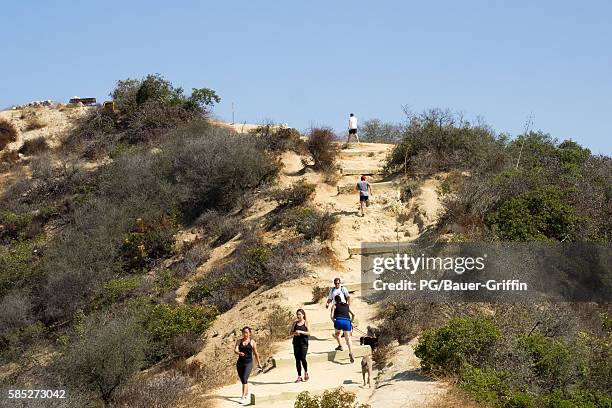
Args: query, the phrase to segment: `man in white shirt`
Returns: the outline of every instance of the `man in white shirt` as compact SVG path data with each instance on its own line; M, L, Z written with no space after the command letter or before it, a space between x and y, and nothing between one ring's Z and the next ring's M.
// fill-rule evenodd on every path
M348 290L345 287L341 286L341 282L340 278L334 278L334 287L330 288L328 295L326 305L327 309L331 303L336 304L334 299L336 295L339 295L344 302L350 304L350 298Z
M351 114L350 112L349 120L348 137L347 142L347 146L350 142L351 136L353 134L357 141L357 143L360 143L359 140L357 133L357 119L352 112Z

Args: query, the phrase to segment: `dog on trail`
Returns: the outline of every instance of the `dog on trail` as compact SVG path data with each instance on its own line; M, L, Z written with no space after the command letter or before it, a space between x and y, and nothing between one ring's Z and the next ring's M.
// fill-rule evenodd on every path
M368 387L371 387L372 367L372 360L370 355L366 355L368 356L363 356L361 362L361 366L363 381L363 385L365 388L366 384L366 372L367 374L367 383Z
M366 373L367 375L367 383L368 387L371 387L372 368L373 362L370 354L362 357L361 363L361 367L363 380L363 386L366 387ZM374 337L366 336L362 336L360 339L360 345L369 345L373 351L378 343L378 338Z

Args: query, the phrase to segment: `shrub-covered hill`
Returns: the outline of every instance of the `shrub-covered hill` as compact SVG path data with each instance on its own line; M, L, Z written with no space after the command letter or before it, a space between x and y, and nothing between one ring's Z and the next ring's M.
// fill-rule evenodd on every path
M403 189L409 196L422 178L435 174L440 180L439 192L444 205L436 227L426 239L456 242L491 241L595 241L608 248L612 229L612 158L592 154L588 149L571 140L559 141L544 132L529 131L515 138L497 134L486 125L470 123L447 111L435 109L419 115L409 115L404 125L384 125L376 121L370 124L370 137L388 138L390 129L397 144L387 159L386 168L389 173L405 174ZM430 375L454 378L466 398L487 406L507 407L612 407L612 349L610 319L612 312L610 303L477 304L473 303L409 303L395 295L381 304L380 314L386 341L415 342L415 353L421 360L421 368Z
M79 114L42 150L41 143L29 143L22 156L3 155L0 221L0 354L3 385L56 388L69 387L73 392L70 404L146 404L138 388L149 388L159 404L169 404L183 395L194 380L184 373L172 369L158 378L131 388L128 384L142 369L170 363L175 367L202 347L201 335L220 312L232 307L238 299L265 285L273 285L304 273L304 260L313 255L332 224L329 214L307 210L312 189L297 187L285 197L279 191L278 200L285 202L283 211L274 214L267 227L241 220L261 189L269 189L278 175L280 155L289 148L305 154L308 150L295 129L263 126L247 135L210 122L210 110L220 97L207 88L195 89L188 95L157 74L143 79L119 81L111 95L116 108L44 107L45 111L79 109ZM206 276L209 281L196 281L185 303L177 303L175 291L210 257L211 251L233 238L238 244L237 250L222 261L230 265ZM262 235L278 221L293 229L289 212L309 214L310 227L303 233L295 231L282 243L267 243ZM197 241L181 240L182 231L194 228L201 232ZM7 127L12 142L13 128Z

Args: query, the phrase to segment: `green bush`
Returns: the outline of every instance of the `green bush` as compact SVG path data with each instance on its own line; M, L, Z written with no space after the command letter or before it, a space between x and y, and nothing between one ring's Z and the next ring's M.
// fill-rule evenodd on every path
M505 381L505 373L496 371L495 369L484 369L476 368L470 365L467 365L460 370L460 377L459 386L466 390L472 398L478 402L483 402L489 404L493 404L509 393L509 388Z
M571 382L574 369L574 361L575 357L570 349L565 343L560 340L550 338L538 333L533 333L530 335L521 335L518 340L519 345L531 355L533 364L534 371L537 376L539 384L544 388L550 390L557 388L564 388Z
M458 373L465 364L472 363L483 359L491 350L501 336L500 332L494 323L484 318L454 318L442 327L425 331L420 337L415 349L415 355L421 359L421 367L426 371L445 373Z
M214 104L221 101L214 91L207 88L193 89L190 96L186 96L182 88L178 88L158 74L153 74L141 79L120 80L111 94L118 112L113 112L101 107L91 110L70 133L64 142L65 146L80 153L86 157L93 158L109 154L118 143L125 142L133 144L156 140L166 131L190 121L206 118Z
M94 301L94 304L98 304L102 306L106 306L121 302L133 295L141 286L142 280L141 276L131 276L129 277L123 277L109 280L102 285L101 292Z
M294 406L296 408L369 408L369 405L358 403L356 394L345 390L341 387L338 388L324 391L323 395L311 395L308 391L304 391L298 394Z
M186 297L186 301L191 304L200 303L206 301L215 293L220 290L228 284L228 280L227 276L223 276L213 279L206 277L201 278L195 281L194 285L190 289ZM228 310L221 307L221 311Z
M384 123L377 119L371 119L362 122L362 123L359 127L359 137L361 142L386 143L396 143L402 139L402 135L405 127L400 124L388 123Z
M608 408L612 407L612 398L609 393L592 392L579 390L571 393L556 392L546 395L541 398L541 405L548 408Z
M6 292L12 288L21 288L26 287L38 273L38 269L39 258L34 256L34 246L32 241L14 241L8 245L0 246L0 297L2 297Z
M503 204L499 209L488 216L487 223L492 230L500 239L522 241L553 239L562 240L570 237L579 220L574 209L563 201L563 193L558 187L549 187L521 195Z
M170 353L171 349L172 341L177 335L193 334L200 336L210 325L217 315L218 311L215 307L208 305L184 305L172 306L165 304L159 304L150 307L146 312L144 322L149 334L151 342L154 346L153 358L158 358L162 357Z
M20 214L8 211L0 211L0 238L19 239L23 239L27 237L27 230L34 218L30 213Z
M390 153L385 166L387 172L405 171L410 170L417 173L430 174L441 171L470 169L479 172L502 168L508 160L508 156L504 151L505 138L496 136L492 130L486 126L481 124L473 125L448 111L437 109L432 109L419 115L407 114L408 124L403 130L401 139Z

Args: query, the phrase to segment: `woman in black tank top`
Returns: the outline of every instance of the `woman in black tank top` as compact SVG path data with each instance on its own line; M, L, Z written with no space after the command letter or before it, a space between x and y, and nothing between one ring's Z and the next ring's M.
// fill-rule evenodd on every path
M257 363L258 369L262 368L259 355L256 346L257 348L256 342L251 337L251 329L245 326L242 330L242 338L238 340L235 346L234 353L238 355L238 359L236 364L237 372L242 384L242 395L241 402L246 402L248 394L248 380L253 364L253 355L255 356Z
M293 324L290 334L294 336L292 341L298 376L295 382L307 381L309 378L306 357L308 349L308 339L310 332L308 323L306 319L306 315L304 309L298 309L296 313L296 319ZM302 366L304 370L304 376L302 379Z

